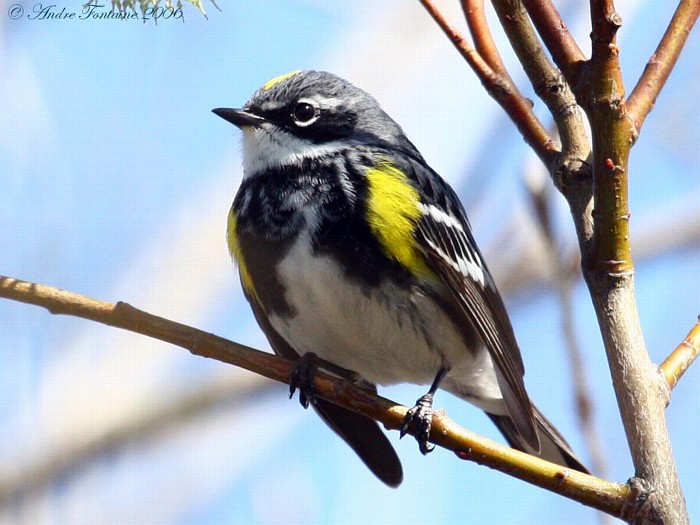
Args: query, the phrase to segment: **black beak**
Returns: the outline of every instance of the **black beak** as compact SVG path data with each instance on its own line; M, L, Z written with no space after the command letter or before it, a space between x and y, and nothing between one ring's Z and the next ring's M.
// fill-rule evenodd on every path
M267 121L264 118L249 112L243 109L217 108L212 110L213 113L240 128L247 126L257 127Z

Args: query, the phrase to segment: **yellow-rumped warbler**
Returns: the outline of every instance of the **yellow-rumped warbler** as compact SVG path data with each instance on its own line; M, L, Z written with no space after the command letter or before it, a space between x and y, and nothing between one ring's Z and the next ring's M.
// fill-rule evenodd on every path
M368 389L400 383L433 384L405 418L403 431L416 424L421 452L428 453L433 395L439 387L483 409L513 447L584 472L583 466L559 432L531 403L523 382L523 362L505 307L474 239L464 210L454 191L428 165L400 128L370 95L333 74L315 71L297 71L267 81L241 109L216 108L213 112L243 130L244 177L228 217L228 245L239 267L242 286L258 323L277 354L298 361L291 391L298 385L302 404L311 404L330 427L340 435L380 479L392 487L402 482L402 464L376 422L314 396L311 377L317 366L352 378Z

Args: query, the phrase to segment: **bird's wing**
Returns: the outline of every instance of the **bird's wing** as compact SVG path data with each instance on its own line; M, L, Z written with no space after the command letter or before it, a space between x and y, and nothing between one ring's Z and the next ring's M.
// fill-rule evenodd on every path
M411 158L406 158L406 173L420 189L422 214L414 234L428 264L450 290L464 317L464 321L472 327L486 346L494 363L501 391L515 427L535 453L540 450L533 408L525 389L523 380L524 368L519 348L503 302L474 239L467 217L456 194L438 175L423 163Z
M392 445L376 421L331 403L318 397L312 405L321 418L351 447L370 470L382 481L390 487L397 487L402 482L403 476L401 463ZM254 298L248 297L256 319L266 336L275 353L287 359L296 361L300 356L271 325L267 316Z

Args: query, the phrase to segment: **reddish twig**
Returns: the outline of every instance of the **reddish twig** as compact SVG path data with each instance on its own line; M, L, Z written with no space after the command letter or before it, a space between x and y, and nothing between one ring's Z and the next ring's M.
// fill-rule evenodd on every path
M489 28L484 8L484 4L483 0L462 0L462 6L466 20L476 48L478 52L493 71L509 81L514 86L512 79L505 66L496 46Z
M694 361L700 354L700 319L697 324L692 328L686 337L666 359L660 366L660 369L663 374L670 389L674 388L680 379Z
M553 117L561 138L561 154L556 165L549 170L556 186L570 200L576 193L584 205L587 196L590 201L591 187L591 179L590 166L587 161L590 153L590 145L586 132L582 113L570 87L559 70L551 63L544 50L521 0L493 0L493 5L505 32L536 93L546 105ZM585 220L582 213L576 213L577 222ZM582 225L577 223L577 229L582 229Z
M481 78L495 74L489 66L476 50L471 46L463 35L451 24L447 20L442 13L431 0L420 0L425 8L445 34L450 40L458 51L472 68L480 79Z
M627 104L627 110L638 132L646 117L653 107L656 99L675 65L690 32L700 14L700 0L681 0L667 29L654 53L648 62L643 73L628 99Z
M422 4L478 77L488 92L501 106L515 124L528 144L548 168L556 161L559 151L546 129L535 115L532 109L532 102L521 95L509 80L494 71L479 53L454 26L450 24L431 0L421 0Z
M542 38L554 61L572 87L578 83L581 65L585 62L586 58L553 4L551 0L523 0L524 5L539 34Z

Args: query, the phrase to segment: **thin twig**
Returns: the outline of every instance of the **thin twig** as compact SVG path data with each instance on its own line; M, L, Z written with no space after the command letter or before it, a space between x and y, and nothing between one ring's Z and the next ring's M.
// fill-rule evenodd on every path
M431 0L421 0L422 4L478 77L487 91L501 106L518 128L527 144L531 147L546 166L552 166L558 156L558 148L532 110L532 102L522 96L507 79L493 71L486 61L456 28L446 20L444 16Z
M521 0L493 0L493 4L502 26L537 95L543 100L552 115L561 139L562 151L556 164L548 168L556 187L565 195L569 195L574 187L578 195L585 193L590 197L592 190L591 169L588 161L590 146L586 132L582 112L578 106L574 95L561 73L550 61L542 47ZM583 220L583 214L578 216Z
M472 68L480 79L494 75L494 71L490 68L488 64L474 48L469 43L466 39L444 16L431 0L420 0L425 8L462 56Z
M522 0L532 21L550 53L555 63L564 75L570 86L575 86L578 82L581 65L585 62L586 58L562 19L551 0Z
M462 6L466 20L476 48L478 52L493 71L508 81L511 85L515 85L502 60L495 43L489 28L485 12L483 0L462 0Z
M700 14L700 0L681 0L668 27L665 32L655 52L649 60L642 75L630 95L627 102L627 111L634 122L638 133L648 114L652 109L659 94L675 65L689 34Z
M38 284L0 276L0 296L10 299L43 307L53 313L80 317L145 335L188 349L191 353L238 366L283 383L288 383L293 365L290 361L142 311L122 302L114 304L94 300L77 294ZM459 427L438 411L434 418L430 437L432 442L457 453L463 458L485 465L623 519L628 519L636 507L635 501L639 499L629 486L610 482L551 463L488 440ZM406 414L407 408L375 395L350 382L319 372L313 381L318 396L381 422L389 429L399 429Z
M700 318L698 323L692 328L686 337L663 362L659 367L664 376L668 385L671 390L675 387L680 379L700 354Z

